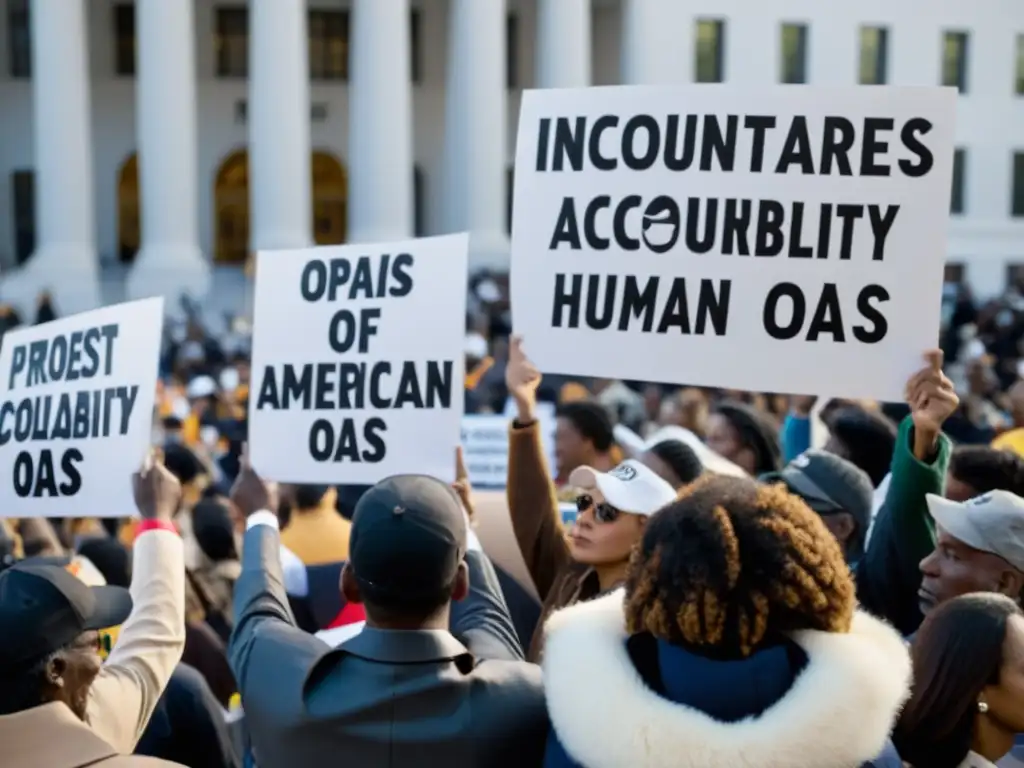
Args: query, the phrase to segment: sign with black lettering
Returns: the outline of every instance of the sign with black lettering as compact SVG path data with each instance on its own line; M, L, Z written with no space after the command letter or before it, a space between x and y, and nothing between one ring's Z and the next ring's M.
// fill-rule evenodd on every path
M0 466L3 472L0 517L121 517L135 514L130 475L139 468L150 445L163 319L163 298L154 298L116 305L5 333L0 354L0 379L3 392L0 407Z
M464 353L468 235L462 234L385 244L338 246L258 253L249 413L250 456L256 470L281 482L370 484L395 473L420 473L445 478L451 476L464 406Z
M682 383L738 389L901 400L906 378L921 365L921 352L937 344L951 184L956 93L953 88L821 88L790 86L752 90L702 85L686 87L621 87L526 91L522 101L516 157L510 291L515 329L525 337L531 359L545 372Z

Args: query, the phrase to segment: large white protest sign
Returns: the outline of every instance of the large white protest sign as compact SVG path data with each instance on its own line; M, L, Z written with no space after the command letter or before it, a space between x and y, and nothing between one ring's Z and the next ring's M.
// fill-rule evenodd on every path
M511 295L515 331L524 335L531 360L543 371L767 391L901 399L907 376L922 366L921 353L937 344L951 182L956 92L950 88L821 88L789 86L751 90L704 85L687 87L621 87L527 91L522 99L515 170Z
M473 488L505 488L507 479L509 450L509 417L492 414L466 414L462 420L462 443L465 465ZM545 453L550 467L554 468L554 440L556 425L556 418L553 411L549 412L545 409L538 409L536 416Z
M140 467L150 445L163 320L163 299L153 298L109 307L6 333L0 353L0 385L4 388L0 409L0 463L6 475L0 486L0 515L7 517L86 517L129 516L135 512L130 475Z
M464 405L464 358L468 235L461 234L395 243L327 247L258 253L257 258L249 419L250 454L255 468L275 480L300 483L372 483L392 474L421 473L444 477L451 476Z

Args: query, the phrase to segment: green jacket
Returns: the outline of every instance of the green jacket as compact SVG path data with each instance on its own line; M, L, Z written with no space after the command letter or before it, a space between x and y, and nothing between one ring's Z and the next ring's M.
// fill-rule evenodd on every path
M934 550L936 538L934 524L926 505L926 494L943 494L952 445L947 435L940 435L937 455L930 465L915 459L912 450L913 426L911 417L907 416L900 425L892 462L890 483L886 497L877 515L865 553L856 569L858 600L866 610L890 622L904 635L915 632L923 618L919 608L917 595L921 582L919 563Z

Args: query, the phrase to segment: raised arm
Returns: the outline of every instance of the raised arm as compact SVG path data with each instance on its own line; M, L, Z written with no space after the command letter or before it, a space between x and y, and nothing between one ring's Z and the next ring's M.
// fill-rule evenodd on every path
M273 699L273 682L282 678L265 674L266 668L274 668L278 674L303 674L317 657L329 649L326 644L297 627L289 606L280 558L280 542L277 517L271 510L276 508L276 488L258 477L245 460L232 492L232 502L247 519L247 529L243 545L242 570L234 589L234 629L228 645L229 660L247 710L265 708Z
M133 478L134 498L142 520L133 549L133 569L130 589L133 602L132 614L121 628L115 645L91 688L87 709L90 725L97 734L123 754L130 754L141 737L170 678L182 656L185 640L184 556L182 542L171 521L181 499L181 488L176 478L158 462L152 462Z
M520 338L512 338L506 372L507 387L517 406L517 417L510 427L507 487L506 491L511 521L521 553L541 600L546 600L558 574L571 560L564 536L555 487L545 458L536 416L536 392L542 376L524 355Z

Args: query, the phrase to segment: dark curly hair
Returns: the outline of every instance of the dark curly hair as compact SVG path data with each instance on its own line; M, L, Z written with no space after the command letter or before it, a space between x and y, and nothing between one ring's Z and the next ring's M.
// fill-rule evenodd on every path
M949 469L951 475L974 490L977 496L995 490L1005 490L1024 497L1024 459L1010 451L994 449L986 446L967 445L955 447L951 455Z
M698 481L680 493L680 497L649 520L639 546L634 549L627 578L625 612L629 633L647 632L670 643L686 646L716 657L732 659L749 656L763 644L795 630L812 629L833 632L849 632L855 607L855 586L840 547L821 520L804 502L780 486L764 486L747 479L713 476Z

